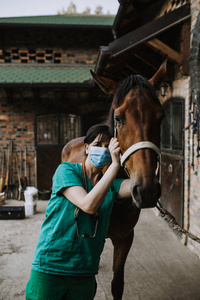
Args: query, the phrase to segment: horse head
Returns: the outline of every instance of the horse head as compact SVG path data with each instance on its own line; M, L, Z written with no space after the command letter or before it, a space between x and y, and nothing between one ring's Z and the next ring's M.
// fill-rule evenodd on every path
M167 72L167 62L166 60L152 78L148 80L138 75L132 75L125 79L122 83L118 83L110 79L104 77L98 76L92 72L93 77L95 81L105 93L114 94L110 116L111 126L115 123L116 133L119 143L122 155L121 163L125 166L129 174L131 181L131 192L133 200L138 208L147 208L155 206L161 194L161 188L158 177L158 161L160 142L160 128L161 122L164 116L160 101L156 95L155 90L160 84Z

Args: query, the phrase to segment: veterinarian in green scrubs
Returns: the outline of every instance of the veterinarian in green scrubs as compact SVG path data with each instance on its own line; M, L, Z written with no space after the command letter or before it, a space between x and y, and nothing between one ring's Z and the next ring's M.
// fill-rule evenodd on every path
M26 288L26 300L41 299L64 300L90 300L94 299L96 288L95 276L98 272L100 257L103 250L113 204L116 199L130 197L130 180L115 179L120 166L119 154L120 150L118 142L116 138L110 139L109 129L107 125L95 125L88 130L84 141L85 143L86 159L83 164L65 162L59 165L53 177L53 181L52 194L47 207L46 214L46 218L42 225L32 264L30 279ZM108 169L102 177L102 168L109 163L111 163Z

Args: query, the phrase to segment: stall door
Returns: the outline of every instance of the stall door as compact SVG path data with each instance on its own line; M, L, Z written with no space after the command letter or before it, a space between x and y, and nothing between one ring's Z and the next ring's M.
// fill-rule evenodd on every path
M37 178L37 186L40 191L46 190L50 190L52 186L52 178L55 171L58 166L61 162L61 152L64 145L69 141L77 137L81 136L81 122L80 117L75 115L69 114L50 114L46 115L40 115L36 117L36 137L37 163L37 168L36 172Z
M162 125L161 138L161 183L162 191L161 202L164 208L165 208L175 217L177 222L183 227L183 216L184 194L183 192L184 188L184 125L184 100L179 98L173 98L163 103L163 108L165 115Z

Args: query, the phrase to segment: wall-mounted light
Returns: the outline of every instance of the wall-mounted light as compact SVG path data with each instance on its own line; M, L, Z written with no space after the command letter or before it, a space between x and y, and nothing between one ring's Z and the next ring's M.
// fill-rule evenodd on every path
M160 88L160 92L162 97L165 97L167 92L168 87L168 83L164 81L165 82L162 82L159 88Z

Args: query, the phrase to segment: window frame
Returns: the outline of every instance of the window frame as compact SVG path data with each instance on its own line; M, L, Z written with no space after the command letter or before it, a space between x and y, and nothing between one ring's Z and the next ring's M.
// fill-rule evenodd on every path
M169 116L168 114L169 119L169 123L170 129L169 136L170 140L169 143L169 147L163 147L163 136L166 136L166 132L164 132L164 127L163 129L164 123L164 119L161 125L161 148L162 152L169 153L176 155L183 155L184 153L184 134L185 114L185 105L184 98L173 97L175 98L171 98L164 102L162 106L163 108L164 114L166 114L166 109L169 109L170 111ZM182 140L181 147L180 149L176 149L173 142L173 135L174 131L173 130L174 122L173 115L174 117L174 112L173 110L177 104L180 105L181 109L181 112L179 116L181 116L181 119L179 123L181 124L182 130Z
M35 146L38 147L47 147L64 146L66 143L75 138L81 136L82 128L82 121L80 116L78 115L73 114L57 113L49 113L47 114L37 114L35 117L35 126L34 124L35 130ZM38 141L38 131L39 121L45 121L45 119L49 118L49 117L53 119L53 117L57 117L57 124L55 127L57 130L57 143L52 143L50 139L49 142L45 143L41 142L40 144ZM77 124L76 122L78 121L78 126L77 135L75 132L75 127L73 128L67 128L70 132L69 138L65 140L64 139L63 135L65 131L65 126L60 125L65 123L62 122L63 117L66 117L66 124L70 123L73 118L75 120L74 124ZM43 134L45 133L44 131ZM52 140L53 142L53 137Z

